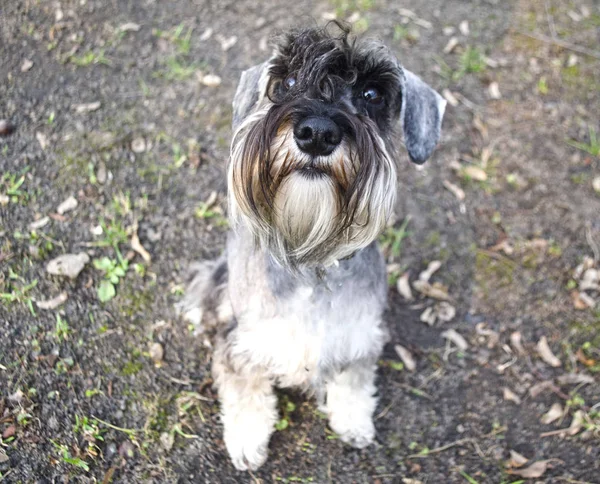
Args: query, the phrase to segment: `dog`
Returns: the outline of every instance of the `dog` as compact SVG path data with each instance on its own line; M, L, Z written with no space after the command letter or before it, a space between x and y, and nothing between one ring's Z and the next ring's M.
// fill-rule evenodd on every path
M233 102L233 138L228 169L228 204L230 227L225 255L219 260L195 265L181 309L203 331L215 332L212 372L221 405L224 441L234 466L240 470L255 470L266 461L271 434L278 419L276 388L298 387L314 395L332 430L346 443L360 449L374 442L373 414L376 406L376 362L389 336L382 319L387 297L386 265L376 241L393 211L397 181L397 147L402 138L411 161L420 164L430 157L440 137L445 101L421 79L403 67L389 49L378 41L354 39L342 23L333 27L293 30L281 36L270 59L243 72Z

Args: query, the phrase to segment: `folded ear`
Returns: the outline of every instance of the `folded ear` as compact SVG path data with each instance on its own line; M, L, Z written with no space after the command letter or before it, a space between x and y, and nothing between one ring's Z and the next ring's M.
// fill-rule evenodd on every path
M243 71L233 101L233 118L232 123L234 131L248 114L250 114L265 93L267 76L270 62L268 61Z
M400 67L402 74L402 102L400 115L405 145L412 161L418 164L424 163L431 155L440 137L442 121L445 109L446 102L438 93L412 72Z

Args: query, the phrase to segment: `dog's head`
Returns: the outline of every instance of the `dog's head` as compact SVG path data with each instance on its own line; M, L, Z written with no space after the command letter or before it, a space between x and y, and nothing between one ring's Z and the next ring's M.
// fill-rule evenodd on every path
M377 42L350 40L346 29L338 25L340 32L335 36L326 29L311 29L290 32L282 38L270 60L243 73L234 101L234 136L228 175L230 214L234 224L243 223L281 262L294 266L305 264L328 264L348 256L369 244L380 234L393 208L396 190L395 146L400 139L399 127L411 160L421 164L430 156L439 138L445 101L419 78L402 67L386 47Z

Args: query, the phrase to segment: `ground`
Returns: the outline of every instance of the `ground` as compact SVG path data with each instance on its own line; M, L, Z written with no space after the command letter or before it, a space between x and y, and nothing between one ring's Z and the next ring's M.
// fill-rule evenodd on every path
M597 3L574 1L355 0L274 2L182 0L173 1L19 0L0 4L0 120L0 189L0 482L164 482L515 483L532 477L539 482L600 482L600 293L584 286L586 272L592 279L600 264L600 164L598 143L600 99L600 12ZM209 376L211 349L175 312L190 262L215 257L223 250L226 231L224 170L231 133L231 100L241 71L269 56L268 38L279 29L325 21L333 17L353 20L356 31L382 38L406 65L450 99L440 146L421 170L401 154L397 217L382 239L390 264L390 308L385 317L393 337L380 361L376 444L358 452L338 441L311 400L292 391L280 393L282 419L271 442L269 462L253 475L235 471L225 453L216 397ZM430 281L457 314L448 321L422 322L440 303L413 290L412 302L398 292L395 281L405 273L412 284L432 260L442 264ZM90 259L76 279L48 274L47 262L63 254L86 253ZM406 347L417 366L412 372L409 358L402 363L395 345ZM553 423L539 421L554 403L561 406ZM73 196L78 206L64 211L57 206ZM529 460L518 468L513 451Z

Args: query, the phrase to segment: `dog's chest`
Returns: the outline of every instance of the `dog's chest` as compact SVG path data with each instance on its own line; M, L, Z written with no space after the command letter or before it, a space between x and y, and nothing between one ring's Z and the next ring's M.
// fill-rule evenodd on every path
M356 295L355 288L345 288L337 282L335 287L322 287L300 286L270 307L257 298L247 307L240 319L235 338L235 353L244 355L244 359L267 370L277 381L280 386L317 386L332 373L359 359L372 359L377 357L385 340L385 332L380 321L383 308L378 291L366 288Z

